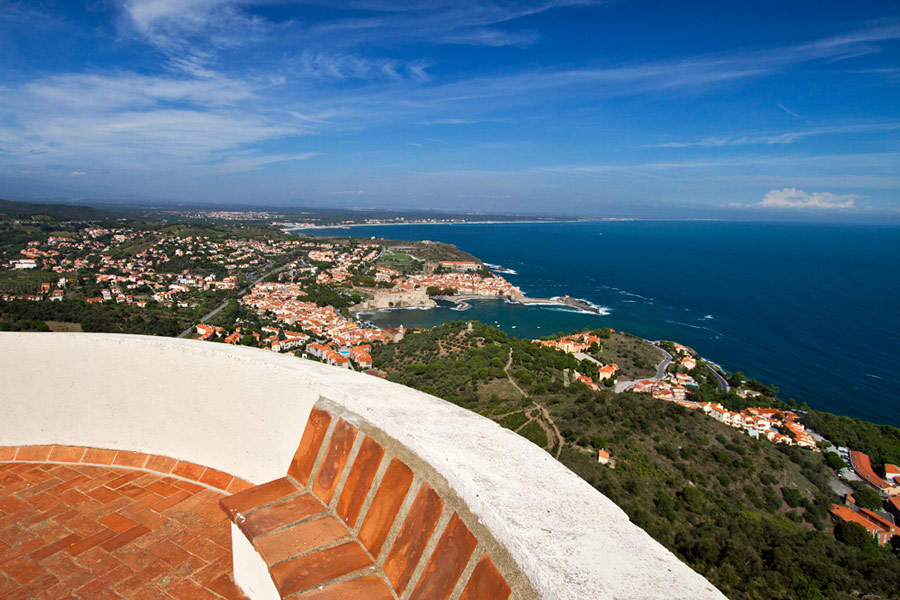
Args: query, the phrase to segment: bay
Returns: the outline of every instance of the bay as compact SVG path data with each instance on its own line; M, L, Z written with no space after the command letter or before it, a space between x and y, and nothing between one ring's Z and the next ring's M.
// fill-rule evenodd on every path
M896 392L895 365L900 352L900 226L695 221L598 221L590 222L372 226L305 231L317 235L346 235L404 240L434 240L453 244L487 262L516 272L502 275L533 298L570 294L603 307L602 316L559 307L522 306L499 301L476 301L468 312L450 309L380 311L369 318L378 325L429 327L448 320L478 320L499 327L513 336L532 337L576 329L606 327L628 331L649 339L670 339L689 345L723 367L778 386L784 399L794 398L814 408L900 426L900 395Z

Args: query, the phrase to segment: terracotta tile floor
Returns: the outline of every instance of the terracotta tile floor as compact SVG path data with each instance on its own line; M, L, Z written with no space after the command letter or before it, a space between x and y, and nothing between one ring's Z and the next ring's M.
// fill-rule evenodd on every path
M216 504L223 494L185 481L153 473L111 467L42 463L0 463L0 597L5 600L34 599L50 600L163 599L244 599L231 578L230 523Z

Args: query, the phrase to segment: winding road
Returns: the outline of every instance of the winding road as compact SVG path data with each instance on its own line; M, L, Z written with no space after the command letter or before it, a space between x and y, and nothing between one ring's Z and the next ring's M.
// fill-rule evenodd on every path
M656 376L650 379L660 381L665 377L667 369L673 361L672 355L666 350L659 346L657 342L652 342L664 356L663 360L658 363L657 368ZM615 390L616 393L621 393L633 387L639 380L632 380L628 381L621 381L616 383Z
M718 370L718 369L708 362L704 360L704 364L709 372L715 377L717 386L717 390L722 392L726 392L730 391L730 386L726 380Z

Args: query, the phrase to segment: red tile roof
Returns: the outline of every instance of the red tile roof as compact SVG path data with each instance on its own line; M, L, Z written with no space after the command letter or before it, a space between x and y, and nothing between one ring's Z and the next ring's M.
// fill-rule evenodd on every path
M851 451L851 462L857 474L871 484L879 488L887 487L890 485L876 474L872 468L870 459L868 455L859 451Z

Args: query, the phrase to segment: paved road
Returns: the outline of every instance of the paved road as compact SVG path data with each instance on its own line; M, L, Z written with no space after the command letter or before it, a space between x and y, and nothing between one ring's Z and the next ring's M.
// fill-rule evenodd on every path
M287 268L287 264L263 273L262 275L251 282L243 289L238 292L238 296L240 297L246 294L252 286L271 275ZM202 323L207 321L213 317L226 307L231 299L227 299L218 306L206 314L202 316L198 322ZM192 325L176 337L185 338L194 330ZM271 266L270 262L265 268Z
M664 360L659 363L657 367L657 374L655 378L657 380L661 380L665 377L667 369L672 362L673 358L669 352L662 348L657 345L657 348L662 352L664 356Z
M717 383L717 387L718 391L727 392L731 389L728 383L715 367L705 362L705 365L708 371L712 373L715 378Z
M657 381L661 381L666 376L666 372L673 359L672 355L662 348L657 345L657 347L664 356L663 360L657 365L657 371L656 376L652 378ZM615 388L615 393L621 393L628 390L636 384L638 380L631 380L627 381L617 381Z

